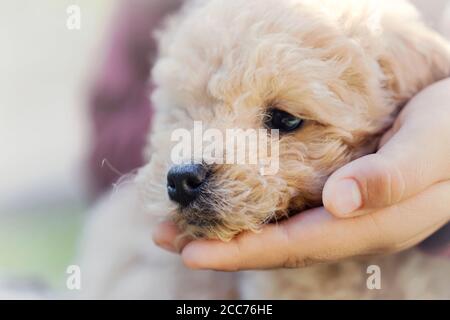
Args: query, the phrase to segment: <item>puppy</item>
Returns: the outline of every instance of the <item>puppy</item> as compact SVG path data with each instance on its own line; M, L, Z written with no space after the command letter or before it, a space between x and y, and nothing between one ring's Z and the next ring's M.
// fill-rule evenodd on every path
M373 261L359 260L295 270L282 270L244 274L237 279L235 275L185 271L176 259L151 247L149 235L155 212L175 221L184 235L196 238L213 238L228 241L242 231L257 231L264 224L321 204L321 192L327 178L336 170L352 160L375 151L380 135L390 126L402 106L423 87L450 75L450 45L424 25L415 9L407 1L330 0L199 0L189 2L180 13L168 20L164 29L159 33L160 55L153 71L153 77L157 88L152 97L157 109L153 132L149 136L148 163L129 184L99 206L85 238L84 269L89 279L88 297L135 297L150 298L197 297L288 298L450 298L449 285L441 282L449 270L449 264L421 256L413 251L390 257L380 257ZM224 132L229 128L278 130L279 166L276 174L262 175L257 165L209 163L201 159L193 164L190 155L174 165L172 133L181 127L191 131L195 121L201 121L203 126ZM389 278L388 289L380 292L369 291L365 283L367 266L375 261ZM414 276L414 284L407 280ZM269 134L271 143L276 138Z

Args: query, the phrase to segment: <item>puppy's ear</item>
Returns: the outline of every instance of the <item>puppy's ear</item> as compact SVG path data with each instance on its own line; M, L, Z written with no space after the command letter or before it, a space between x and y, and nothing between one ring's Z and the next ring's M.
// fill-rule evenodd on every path
M382 36L383 48L378 60L380 66L386 77L385 85L396 102L402 103L408 100L420 90L430 84L437 81L450 76L450 44L434 31L425 26L416 10L410 5L402 5L401 7L397 7L398 11L394 10L384 14L382 20Z

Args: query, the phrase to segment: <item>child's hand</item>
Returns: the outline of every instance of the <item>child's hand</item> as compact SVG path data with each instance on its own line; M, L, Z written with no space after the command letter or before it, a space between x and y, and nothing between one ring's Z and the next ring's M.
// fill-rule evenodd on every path
M323 200L325 207L308 211L277 225L266 225L260 233L243 233L228 243L209 240L200 240L177 244L186 265L194 269L238 270L286 267L300 267L321 262L331 262L350 257L371 254L393 252L409 248L417 244L450 221L450 78L427 88L409 103L396 121L394 127L383 137L381 149L375 154L361 158L343 167L330 177L324 189ZM158 227L154 236L155 242L166 249L175 250L174 240L177 234L176 228L169 222Z

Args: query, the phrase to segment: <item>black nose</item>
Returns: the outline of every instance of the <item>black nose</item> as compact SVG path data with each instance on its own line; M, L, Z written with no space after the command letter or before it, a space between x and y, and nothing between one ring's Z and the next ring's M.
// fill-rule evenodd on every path
M178 203L182 206L187 206L197 198L201 191L201 185L205 182L207 175L207 170L204 165L196 164L190 164L186 165L178 165L171 168L168 173L167 178L167 188L170 199Z

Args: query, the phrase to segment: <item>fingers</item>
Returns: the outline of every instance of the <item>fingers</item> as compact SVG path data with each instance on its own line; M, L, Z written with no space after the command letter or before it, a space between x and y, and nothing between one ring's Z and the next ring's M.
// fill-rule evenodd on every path
M183 248L184 248L186 244L191 240L185 237L181 237L178 229L174 223L166 221L160 224L156 227L153 233L153 240L155 244L168 251L176 253L180 253Z
M418 195L401 203L375 213L354 219L362 219L371 220L377 227L379 231L379 237L383 237L387 252L394 252L406 249L419 243L450 221L450 197L448 196L450 191L450 182L447 181L434 185ZM368 248L377 249L377 241L375 240L368 244Z
M322 207L298 215L279 225L270 225L265 227L260 234L245 233L229 243L204 241L194 241L187 245L182 253L183 260L188 267L195 269L208 269L230 271L279 268L279 267L292 268L304 267L312 264L336 260L347 257L349 253L359 252L365 249L364 245L369 241L371 233L367 228L362 228L361 223L345 219L337 219L328 213Z
M188 267L195 269L208 269L228 271L232 271L252 269L268 269L278 266L295 264L290 258L295 257L295 253L291 251L293 247L303 247L309 245L306 243L302 243L298 238L302 230L295 236L292 232L292 225L298 225L307 230L310 225L321 226L320 220L334 219L322 209L317 209L295 217L290 220L276 225L268 225L263 228L262 232L258 233L247 232L240 235L231 241L227 243L219 241L209 241L205 240L195 241L187 245L182 252L182 256L183 260Z
M391 131L387 134L393 136L387 141L383 141L384 145L376 154L367 156L353 161L334 173L326 183L323 193L323 202L328 211L338 217L352 217L368 213L376 209L392 205L408 198L422 191L433 184L441 181L450 179L450 144L445 142L450 140L450 135L447 131L449 126L443 123L427 121L420 117L405 117L397 132Z
M381 141L381 149L374 155L367 156L348 164L333 174L325 185L323 196L324 205L331 213L338 217L352 217L368 213L375 209L385 207L396 203L420 192L435 183L450 179L450 127L448 123L450 116L450 78L432 86L423 91L408 104L398 118L392 129L387 132Z
M298 267L320 262L330 262L358 255L396 251L415 245L450 220L450 150L450 128L448 121L450 114L448 103L450 99L450 80L446 80L426 90L413 100L399 117L395 125L383 139L378 153L361 158L343 167L330 177L324 188L323 199L326 208L316 209L292 218L278 225L267 225L260 234L244 233L228 243L217 241L201 241L185 242L176 248L170 246L171 240L176 238L177 230L168 224L155 235L155 241L161 245L175 250L184 246L182 256L186 265L195 269L210 269L230 271L284 267ZM352 219L339 219L335 217L349 217Z
M309 211L304 214L300 214L279 225L270 225L265 227L260 234L245 233L228 243L217 241L195 241L188 244L184 249L182 253L183 260L188 267L195 269L208 269L228 271L277 268L282 267L300 267L319 262L332 262L354 256L392 252L408 248L420 242L450 220L450 183L442 183L434 186L417 196L402 203L372 214L351 219L338 219L328 213L322 208Z

